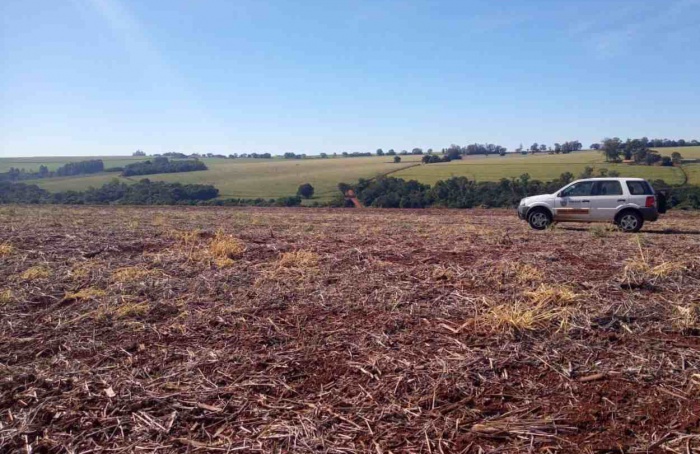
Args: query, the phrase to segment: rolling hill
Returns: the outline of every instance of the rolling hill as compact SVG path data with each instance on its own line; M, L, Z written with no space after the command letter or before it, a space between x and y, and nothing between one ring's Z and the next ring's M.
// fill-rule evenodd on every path
M203 158L210 170L184 173L152 175L148 176L150 180L189 183L212 184L219 188L221 197L270 198L295 194L298 185L309 182L316 188L316 199L326 200L335 195L338 182L352 183L360 178L370 178L389 173L397 177L433 184L437 181L455 176L463 176L482 181L496 181L502 178L515 178L526 172L534 179L547 180L556 179L562 172L570 172L578 176L588 165L597 171L604 168L617 171L623 176L633 176L651 179L662 179L672 184L681 184L685 178L682 170L674 167L644 166L606 163L600 153L593 151L582 151L569 154L547 155L470 156L460 161L420 166L420 156L403 156L401 164L392 163L392 157L334 158L322 159L288 160L277 158L268 160L258 159L232 159ZM130 180L112 172L93 175L27 181L51 191L81 190L94 186L99 186L115 178L119 178L125 181L136 181L136 176ZM68 162L96 158L80 157L59 157L55 158L0 158L0 171L6 171L11 167L37 169L41 164L53 169ZM695 159L700 158L700 147L660 148L661 155L669 155L674 151L680 151L685 158ZM120 166L143 159L130 157L102 157L106 167ZM700 184L700 164L689 164L684 166L690 184Z

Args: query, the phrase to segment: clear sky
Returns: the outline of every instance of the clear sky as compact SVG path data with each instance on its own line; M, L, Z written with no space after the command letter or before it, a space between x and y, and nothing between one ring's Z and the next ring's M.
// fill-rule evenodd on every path
M635 137L700 138L700 0L632 1L600 0L368 1L155 0L0 0L0 156L130 154L138 148L153 154L167 151L229 153L238 152L309 153L445 147L453 143L493 142L511 148L536 142L549 144L577 139L587 145L606 136Z

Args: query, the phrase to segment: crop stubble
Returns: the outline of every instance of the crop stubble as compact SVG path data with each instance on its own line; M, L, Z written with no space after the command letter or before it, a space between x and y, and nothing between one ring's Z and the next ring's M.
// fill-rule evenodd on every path
M65 452L105 451L242 452L689 452L700 447L700 341L700 214L673 212L638 236L584 226L561 226L544 233L531 231L508 210L456 211L70 207L0 207L0 451Z

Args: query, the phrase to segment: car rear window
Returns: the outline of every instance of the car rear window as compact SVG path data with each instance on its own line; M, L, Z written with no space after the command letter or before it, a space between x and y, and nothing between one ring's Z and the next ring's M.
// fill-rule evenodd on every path
M627 186L631 195L653 195L653 192L649 184L645 181L627 181Z
M618 195L623 195L622 187L619 181L599 181L597 189L595 195L601 196Z

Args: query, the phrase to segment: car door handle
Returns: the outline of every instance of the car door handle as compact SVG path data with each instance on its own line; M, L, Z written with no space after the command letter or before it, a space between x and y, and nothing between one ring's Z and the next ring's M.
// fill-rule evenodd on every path
M580 202L585 203L590 203L590 200L583 200Z
M626 199L618 199L617 202L626 202Z

